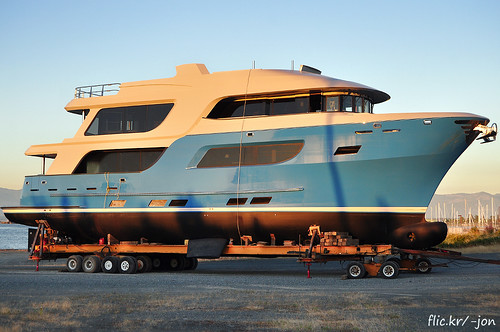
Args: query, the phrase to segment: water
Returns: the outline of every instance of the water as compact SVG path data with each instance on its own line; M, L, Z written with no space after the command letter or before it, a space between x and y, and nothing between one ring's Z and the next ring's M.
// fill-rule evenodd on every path
M28 231L29 227L23 225L15 224L0 224L0 249L28 249Z

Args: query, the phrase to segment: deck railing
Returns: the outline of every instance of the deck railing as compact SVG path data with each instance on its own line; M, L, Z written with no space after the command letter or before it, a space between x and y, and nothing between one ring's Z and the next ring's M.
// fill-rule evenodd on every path
M106 84L101 84L84 86L76 87L75 90L75 98L81 98L98 97L108 95L116 94L119 90L121 83L110 83Z

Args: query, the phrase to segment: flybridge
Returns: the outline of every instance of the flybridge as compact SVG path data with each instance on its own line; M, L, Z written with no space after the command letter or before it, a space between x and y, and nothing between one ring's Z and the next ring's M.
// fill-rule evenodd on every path
M112 95L118 93L121 83L106 83L108 84L103 84L83 86L77 87L75 89L75 98L81 98L98 97L108 95Z

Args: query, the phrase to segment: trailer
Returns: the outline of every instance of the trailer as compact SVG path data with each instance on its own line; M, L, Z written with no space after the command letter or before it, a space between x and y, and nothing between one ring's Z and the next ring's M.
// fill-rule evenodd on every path
M477 259L463 256L458 252L439 249L421 250L400 249L388 244L361 244L346 233L332 231L323 233L318 225L309 226L309 238L297 242L290 240L276 246L274 235L270 233L270 242L252 242L252 236L242 236L239 244L234 244L231 239L210 239L188 240L182 245L173 245L158 243L150 243L145 239L138 241L119 241L110 234L91 244L78 244L70 243L58 237L57 231L51 229L46 220L37 220L38 228L30 236L30 259L36 261L36 270L39 271L39 261L46 260L66 259L66 267L69 272L78 272L95 273L99 272L132 274L149 272L155 270L179 271L196 269L199 258L216 259L222 257L295 257L307 267L307 278L311 277L310 267L314 263L326 263L330 261L347 261L346 277L350 279L359 279L368 276L379 276L389 279L396 278L402 270L420 273L428 273L435 267L443 267L447 264L432 265L429 258L433 257L473 261L500 265L500 261Z

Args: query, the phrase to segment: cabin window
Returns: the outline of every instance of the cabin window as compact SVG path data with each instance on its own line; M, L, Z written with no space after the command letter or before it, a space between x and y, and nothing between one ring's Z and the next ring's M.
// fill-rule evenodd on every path
M269 204L272 198L273 197L253 197L250 203L251 204Z
M189 200L184 199L180 199L178 200L172 200L169 205L170 206L174 206L179 207L186 206L186 205L188 201Z
M340 110L340 96L333 96L331 97L326 97L326 104L327 106L326 111L329 112L339 112Z
M126 200L112 200L109 205L111 207L123 207L125 206Z
M168 104L163 104L106 108L100 110L85 133L85 136L129 133L146 132L152 130L160 125L168 115L174 104L170 103Z
M372 105L370 101L366 99L364 99L364 103L363 110L364 113L372 113Z
M93 151L87 154L82 160L73 173L76 174L94 174L112 172L140 172L150 167L157 162L165 150L165 148L150 148L148 149L114 150L108 151Z
M167 201L168 200L151 200L148 206L151 207L164 207L166 205Z
M372 113L372 105L371 101L361 96L343 95L339 96L326 96L326 112L344 112L367 113Z
M303 142L293 142L295 143L275 144L253 145L243 145L241 148L241 162L239 162L240 158L240 146L213 148L207 151L197 166L199 168L221 167L259 165L273 164L283 162L291 159L297 155L301 150L304 144Z
M310 101L308 96L302 97L278 98L269 98L254 100L237 100L233 98L224 99L218 103L207 117L210 118L223 118L249 116L277 115L294 114L305 113L309 112L311 108ZM312 108L317 108L317 99L315 99L315 104Z
M353 111L352 96L343 96L340 98L342 103L341 110L341 111L346 112L351 112Z
M321 112L343 112L372 113L372 102L363 96L355 95L346 95L324 96L319 92L315 92L308 95L271 97L263 97L260 99L247 99L227 98L219 101L207 117L212 119L257 116L267 116L280 115L299 114Z
M338 147L334 154L335 155L342 155L357 154L359 151L361 147L361 145L356 145L358 146L350 146Z
M230 198L227 203L226 205L244 205L246 203L247 199L248 198Z

